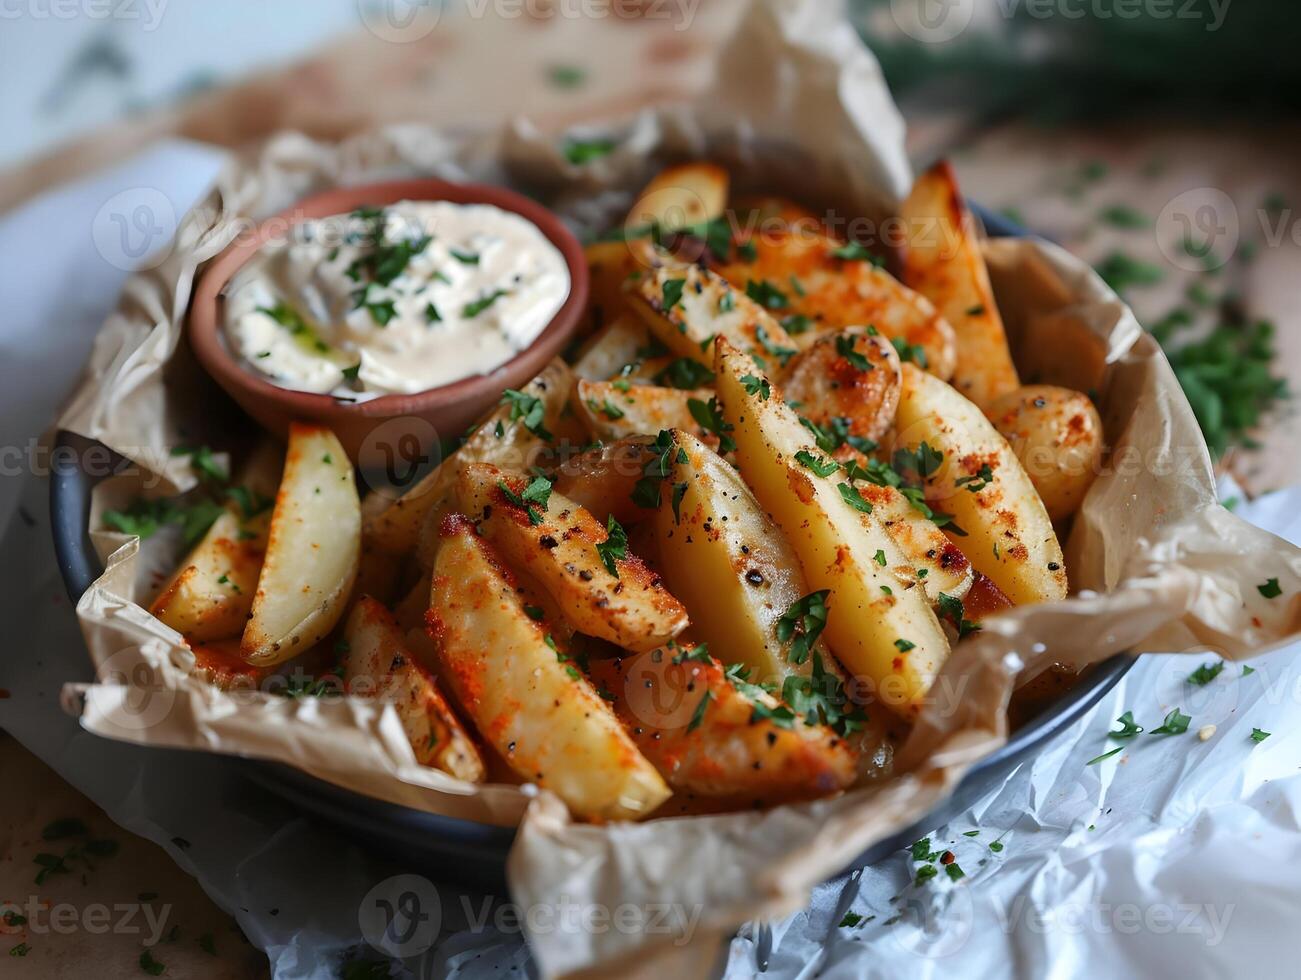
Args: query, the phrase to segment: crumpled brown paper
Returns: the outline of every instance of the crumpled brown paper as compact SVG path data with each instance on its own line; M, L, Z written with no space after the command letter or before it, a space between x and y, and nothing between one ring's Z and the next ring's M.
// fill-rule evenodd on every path
M556 797L513 786L470 787L416 763L394 712L363 701L224 693L194 678L182 640L139 606L139 544L106 532L95 535L110 564L76 609L102 682L68 689L67 702L91 732L135 742L276 759L357 792L440 813L520 827L508 869L515 900L523 907L674 909L695 921L690 958L675 961L674 972L704 970L717 944L742 921L797 909L812 884L835 873L867 846L927 813L1006 733L1006 705L1014 682L1059 661L1081 667L1120 651L1212 649L1231 659L1265 651L1301 627L1301 551L1233 517L1216 503L1211 467L1197 424L1159 348L1094 273L1058 249L1031 241L998 241L986 246L996 291L1025 381L1057 382L1096 393L1113 455L1077 517L1066 548L1075 596L1060 604L1011 610L954 650L936 685L956 694L929 704L899 755L898 778L833 799L753 813L677 818L602 827L573 824ZM850 215L888 216L909 184L900 124L876 64L849 28L821 3L762 0L723 55L716 87L702 103L643 114L620 128L617 150L586 168L569 165L556 145L522 122L503 133L450 134L415 125L359 136L335 147L284 134L226 169L207 201L184 221L167 261L128 282L120 310L104 325L82 386L59 425L110 445L170 489L186 489L192 477L169 450L212 424L211 388L184 382L196 370L183 340L183 321L196 269L240 233L242 218L266 216L325 186L412 175L504 182L541 197L584 229L616 221L637 188L665 161L706 155L731 167L739 186L782 193ZM607 928L530 928L532 948L547 975L601 968L648 972L683 954L681 931ZM1267 601L1255 586L1277 576L1284 596ZM111 480L97 494L96 514L121 487Z

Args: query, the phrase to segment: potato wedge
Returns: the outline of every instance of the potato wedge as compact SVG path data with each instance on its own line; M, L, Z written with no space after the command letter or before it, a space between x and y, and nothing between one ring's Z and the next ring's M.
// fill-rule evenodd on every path
M600 690L612 696L616 710L640 750L672 787L708 797L743 797L750 806L823 796L847 788L855 779L856 756L846 740L824 724L807 724L802 716L794 716L774 698L738 676L729 678L721 664L701 648L675 645L632 656L592 660L589 669Z
M597 242L584 247L590 276L589 301L585 312L587 331L598 331L630 313L627 297L628 282L655 261L656 251L650 239L634 239Z
M790 402L797 403L799 414L823 428L841 427L847 442L834 454L840 459L871 450L870 444L880 439L893 424L900 383L899 357L893 346L873 328L853 327L820 338L792 360L782 380L783 396Z
M549 450L550 437L559 431L573 386L572 375L564 361L555 358L540 374L521 389L522 398L506 399L469 435L464 444L367 524L366 537L377 549L399 557L409 554L416 546L420 531L427 515L454 491L458 464L465 461L487 460L525 471Z
M417 661L406 645L401 630L387 609L379 602L367 596L357 601L346 623L344 635L348 648L343 665L346 688L349 695L379 699L393 705L406 733L419 764L439 769L467 782L483 782L486 768L478 750L466 729L452 711L433 676Z
M236 636L231 638L202 643L192 640L186 641L194 657L193 673L215 687L224 690L250 691L258 689L260 684L272 673L273 668L249 665L240 654L240 639Z
M607 552L616 572L610 571L598 545L605 545L610 532L586 510L538 480L539 493L526 495L531 479L485 463L471 463L462 468L458 494L463 512L482 520L482 531L512 566L534 577L559 605L565 618L576 630L630 650L647 650L663 644L686 628L689 619L684 608L634 554Z
M956 335L956 361L951 382L961 393L983 409L1000 396L1020 386L976 232L975 223L962 198L951 165L942 160L917 179L901 210L908 234L903 275L905 283L931 300L951 325Z
M680 357L690 358L708 367L712 366L712 339L717 336L724 337L734 346L754 357L761 364L771 363L772 370L782 366L796 353L796 347L787 333L762 306L721 277L696 265L683 267L666 266L650 270L634 283L630 294L632 305L663 344Z
M648 328L635 314L628 312L609 322L590 337L578 351L572 370L576 378L597 381L613 379L631 365L638 365L643 359L647 351L649 336Z
M995 400L987 409L987 415L1010 445L1030 477L1052 520L1057 521L1067 518L1078 509L1100 469L1103 450L1103 433L1101 419L1091 400L1083 393L1051 385L1028 385Z
M685 604L691 619L693 637L708 644L713 654L726 664L739 663L749 670L752 683L775 684L778 691L788 675L808 676L812 662L793 663L777 635L777 622L809 591L794 553L735 470L692 434L678 430L673 436L679 449L667 480L683 492L664 495L655 521L662 568L671 591Z
M555 491L586 509L600 521L612 515L623 525L635 524L654 515L656 510L643 507L632 497L637 483L643 476L646 466L657 455L651 447L652 437L639 435L626 437L592 449L561 463L552 486Z
M438 556L431 587L429 631L439 660L459 703L481 733L518 775L556 793L577 817L608 820L645 818L671 794L661 777L638 750L609 707L579 670L550 641L546 622L530 618L519 599L512 577L466 517L451 515L444 523L445 539Z
M764 400L759 390L752 396L742 379L756 370L751 361L720 338L717 350L717 389L723 412L735 431L737 460L743 477L793 547L811 589L830 591L824 637L840 663L861 682L870 683L877 699L906 718L915 714L949 651L949 643L921 588L900 589L900 576L908 574L909 563L875 514L852 502L856 496L849 484L837 475L838 466L822 455L794 412L776 394Z
M260 515L248 524L258 524L258 530L247 527L231 508L222 512L205 535L184 560L175 574L148 608L151 614L189 639L203 643L240 637L252 607L264 555L267 515Z
M694 399L707 403L713 392L706 389L686 390L648 385L619 385L615 383L579 381L577 388L580 412L594 437L602 441L613 441L637 435L655 434L664 429L684 429L716 447L718 443L717 437L701 428L692 416L689 403Z
M778 228L746 239L752 248L753 262L739 248L730 263L718 265L715 270L740 290L749 290L763 296L770 314L779 319L797 347L806 347L823 334L850 327L871 325L893 342L921 350L928 369L944 378L953 372L955 353L954 329L928 299L908 288L867 258L866 252L804 228Z
M927 504L953 515L955 523L967 533L957 541L977 571L987 576L1017 605L1063 599L1068 591L1063 553L1046 510L1032 482L1011 447L978 407L949 385L906 363L896 423L895 449L916 452L923 442L943 458L924 473Z
M358 569L361 536L360 504L352 466L337 438L324 427L292 423L283 476L272 515L266 553L258 579L250 615L242 636L241 655L250 663L258 665L276 664L302 653L326 635L342 615Z
M666 230L675 230L702 223L722 215L726 206L730 182L728 172L720 166L707 162L693 162L667 168L648 183L628 212L624 226L631 228L654 225Z

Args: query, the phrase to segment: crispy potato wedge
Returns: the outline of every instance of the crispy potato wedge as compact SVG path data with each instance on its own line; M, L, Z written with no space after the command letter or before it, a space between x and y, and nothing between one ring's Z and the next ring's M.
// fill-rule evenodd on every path
M820 797L849 787L856 775L856 755L847 742L825 725L809 725L798 715L779 725L771 714L781 703L755 686L728 678L721 664L699 648L675 645L632 656L592 660L589 669L600 690L612 696L615 707L637 746L672 787L708 797L744 797L750 805Z
M249 663L260 665L276 664L302 653L326 635L341 617L358 569L361 537L360 503L351 463L335 435L324 427L292 423L284 470L270 525L267 548L241 644L241 654Z
M654 767L642 756L609 707L579 670L551 645L546 621L530 618L519 598L513 578L467 518L454 514L444 522L445 540L438 556L431 587L429 629L438 658L459 703L479 731L519 776L555 792L577 817L608 820L646 817L671 794Z
M871 684L878 700L907 718L915 713L949 651L949 643L921 588L899 588L911 566L874 512L868 513L851 503L855 493L836 471L839 467L822 455L792 409L776 393L767 399L749 393L742 379L756 370L752 361L720 339L716 364L718 395L726 420L733 426L741 475L791 544L811 589L830 591L824 637L839 661L855 677Z
M1052 520L1057 521L1067 518L1078 509L1100 469L1103 451L1103 433L1100 415L1087 395L1070 389L1049 385L1028 385L997 399L987 408L987 415L1010 445L1030 477Z
M779 691L787 676L810 674L811 661L796 665L789 659L787 648L777 638L777 622L794 603L809 592L793 551L735 470L692 434L678 430L673 436L681 452L676 454L667 481L683 489L680 495L664 493L655 523L662 570L671 590L689 610L693 637L708 644L714 655L727 664L739 663L749 670L752 683L775 683Z
M781 382L786 400L799 404L798 413L824 429L841 424L846 435L863 445L862 439L875 444L893 424L900 383L899 357L893 346L880 334L861 327L855 327L821 337L792 360ZM835 454L842 460L862 451L847 441Z
M739 289L734 289L725 279L696 265L660 267L650 270L634 283L630 295L633 306L660 341L678 356L692 359L708 367L712 366L712 339L721 336L762 363L772 362L774 370L795 355L796 348L789 335L765 309Z
M693 162L667 168L659 173L643 190L627 215L625 226L631 228L656 225L666 230L677 230L711 220L723 214L727 202L730 180L727 170L710 162Z
M600 520L612 515L623 525L635 524L655 514L653 509L642 507L633 498L635 486L644 474L646 466L657 454L651 449L652 437L637 434L589 450L562 463L557 472L553 485L555 491L583 507Z
M464 444L367 524L366 537L379 550L398 557L408 555L415 547L426 516L454 492L458 464L467 461L493 461L512 468L527 470L550 446L543 433L554 435L559 432L573 386L572 375L563 361L555 359L521 390L526 399L536 399L542 415L537 422L526 413L539 410L533 403L525 401L503 401L469 436Z
M983 408L1000 396L1020 386L978 239L975 223L959 192L953 169L943 160L917 179L901 210L909 234L905 251L904 282L932 301L953 328L956 336L956 362L950 381L962 394Z
M609 380L619 376L630 376L634 369L629 367L640 365L647 350L649 337L648 329L638 316L628 311L594 333L578 351L572 370L575 377L595 381Z
M264 554L268 515L260 515L245 525L233 509L225 509L150 605L150 613L191 640L203 643L240 637L252 607Z
M1048 514L1028 474L1005 439L979 409L953 387L905 363L902 389L896 420L895 448L916 451L923 442L944 458L934 471L924 475L927 504L951 515L967 535L957 540L976 570L988 576L1016 605L1064 599L1068 589L1062 551Z
M748 261L739 249L731 262L717 266L717 271L739 290L762 291L772 316L779 318L797 347L806 347L823 334L854 326L872 325L887 338L922 350L928 369L944 378L952 373L955 360L954 329L929 300L910 289L866 258L861 249L845 246L830 237L799 228L779 228L748 238L755 260Z
M348 619L344 631L348 649L343 665L347 692L354 696L377 698L393 705L406 733L419 764L439 769L467 782L475 783L484 781L485 767L479 752L468 732L452 711L433 676L417 661L406 645L400 628L386 608L367 595L358 600Z
M684 429L716 447L719 438L699 427L692 415L689 404L692 399L708 402L713 393L706 389L686 390L648 385L634 385L620 386L615 383L579 381L577 386L579 410L594 437L602 441L613 441L637 435L655 434L664 429Z
M610 532L586 510L548 487L546 498L523 497L531 479L482 462L463 466L458 494L463 512L482 520L482 531L510 564L534 578L553 597L574 629L630 650L654 649L680 633L688 624L687 612L635 555L608 553L616 572L609 570L598 546L606 543Z

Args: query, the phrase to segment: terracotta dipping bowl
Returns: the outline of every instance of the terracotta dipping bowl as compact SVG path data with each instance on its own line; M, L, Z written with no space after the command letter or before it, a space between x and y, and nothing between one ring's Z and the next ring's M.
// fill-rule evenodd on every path
M198 280L188 317L189 342L203 367L247 414L283 439L291 421L315 422L331 429L360 468L392 465L394 454L409 460L414 443L426 454L437 440L457 437L501 399L504 389L521 387L563 349L576 328L588 298L588 271L581 244L552 211L521 195L496 186L454 183L431 178L378 183L333 189L305 199L261 224L251 236L244 236L211 261ZM570 295L536 341L493 371L413 394L391 394L353 403L327 395L280 388L251 370L228 347L224 334L226 285L267 241L284 236L287 228L304 221L351 212L362 206L386 206L406 199L492 205L530 220L564 256L571 280Z

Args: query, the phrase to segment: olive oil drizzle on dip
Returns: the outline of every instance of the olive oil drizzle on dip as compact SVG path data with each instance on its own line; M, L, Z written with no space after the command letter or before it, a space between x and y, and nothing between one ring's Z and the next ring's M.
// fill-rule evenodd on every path
M282 388L327 394L354 402L393 393L415 393L494 370L534 342L567 299L571 287L568 268L559 250L527 218L491 205L404 201L382 209L370 208L293 225L290 240L265 244L232 280L227 292L224 330L230 347L250 369Z

